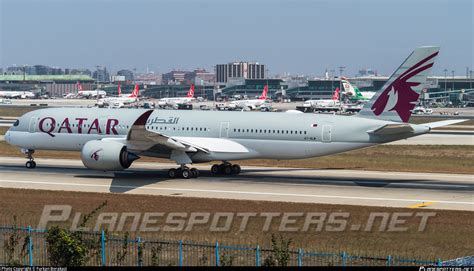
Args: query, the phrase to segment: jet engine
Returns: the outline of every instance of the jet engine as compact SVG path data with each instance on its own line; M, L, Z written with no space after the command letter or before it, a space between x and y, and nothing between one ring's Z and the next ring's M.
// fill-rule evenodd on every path
M141 157L127 151L127 147L122 143L111 141L93 140L86 143L83 147L81 153L81 158L83 163L87 168L91 169L107 171L123 170L129 168L133 162Z

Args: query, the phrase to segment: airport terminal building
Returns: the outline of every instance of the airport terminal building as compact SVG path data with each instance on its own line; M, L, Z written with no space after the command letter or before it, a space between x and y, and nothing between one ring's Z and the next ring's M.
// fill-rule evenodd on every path
M470 94L474 92L474 78L460 77L449 77L433 76L427 78L427 87L425 93L419 98L423 101L431 101L436 102L447 101L455 104L463 100L469 99ZM330 99L335 89L339 87L340 89L340 80L336 78L337 79L322 79L308 80L306 84L288 88L286 91L286 96L293 100L324 99ZM362 91L378 91L390 78L378 76L379 77L370 76L368 77L356 77L347 79Z
M31 75L21 74L19 75L0 75L0 90L11 91L31 91L35 93L39 93L41 95L47 94L50 96L61 97L66 94L71 93L77 93L78 89L77 83L80 82L84 90L94 89L93 86L95 80L88 75Z

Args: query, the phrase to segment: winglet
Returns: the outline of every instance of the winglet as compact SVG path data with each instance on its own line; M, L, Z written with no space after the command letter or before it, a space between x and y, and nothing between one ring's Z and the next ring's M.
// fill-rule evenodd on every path
M133 126L137 126L140 125L144 126L146 123L149 117L153 112L155 110L149 110L144 113L134 122Z

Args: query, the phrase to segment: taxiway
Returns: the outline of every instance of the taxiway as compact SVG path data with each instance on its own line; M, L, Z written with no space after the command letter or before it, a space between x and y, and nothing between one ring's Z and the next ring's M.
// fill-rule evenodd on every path
M135 163L130 170L119 172L102 172L89 170L83 167L81 161L61 159L36 159L38 167L32 171L24 168L25 159L6 157L0 157L0 187L110 193L125 193L159 195L179 197L190 197L299 202L413 208L463 210L474 211L474 179L471 175L461 174L417 173L372 171L281 168L244 167L241 176L211 176L208 165L198 166L202 175L197 179L168 179L166 170L175 166L171 164L143 163Z

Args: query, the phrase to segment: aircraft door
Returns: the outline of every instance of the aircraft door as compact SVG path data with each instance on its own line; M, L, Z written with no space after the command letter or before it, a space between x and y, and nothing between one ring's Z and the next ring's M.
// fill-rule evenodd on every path
M323 125L322 130L322 142L328 143L331 142L331 135L332 125Z
M36 127L38 126L38 122L39 118L36 116L32 116L30 120L29 127L29 132L32 133L36 132Z
M222 138L228 138L229 130L229 122L221 122L220 127L219 137Z

